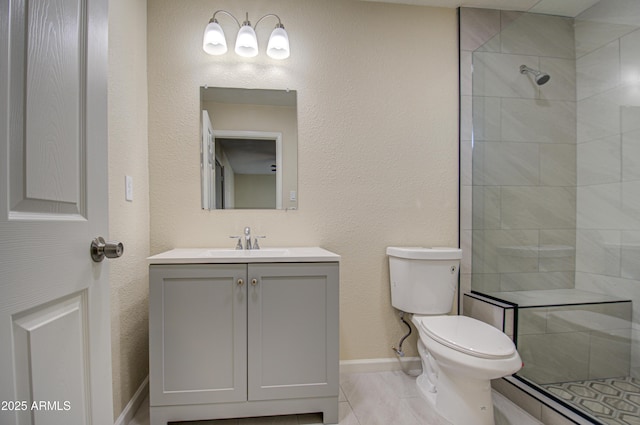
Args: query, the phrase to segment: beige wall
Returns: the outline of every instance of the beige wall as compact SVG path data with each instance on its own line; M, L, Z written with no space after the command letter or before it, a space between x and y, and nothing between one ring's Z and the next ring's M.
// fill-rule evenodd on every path
M235 174L235 208L241 209L250 208L260 208L271 209L275 208L276 204L275 200L276 196L276 179L275 175L241 174Z
M262 246L293 246L318 245L341 254L341 359L393 357L389 347L405 332L390 306L386 245L458 245L458 75L456 10L345 1L277 0L266 2L249 1L151 0L148 7L149 158L150 186L151 250L153 254L176 247L234 247L229 237L250 225L255 234L267 235ZM298 165L299 211L202 211L200 205L199 134L199 87L204 85L250 88L294 89L298 91ZM207 56L201 48L203 30L214 10L225 9L242 18L246 10L253 21L267 13L279 13L291 39L291 58L274 62L263 53L273 22L266 20L257 28L261 54L253 59L238 58L232 51L221 57ZM235 24L224 16L219 18L231 46L236 33Z
M124 243L125 251L123 258L110 261L112 336L112 354L114 417L118 417L148 373L148 276L145 258L149 255L149 211L147 105L146 48L146 0L111 0L109 14L109 208L110 238ZM125 202L124 185L125 174L133 177L134 195L133 202Z

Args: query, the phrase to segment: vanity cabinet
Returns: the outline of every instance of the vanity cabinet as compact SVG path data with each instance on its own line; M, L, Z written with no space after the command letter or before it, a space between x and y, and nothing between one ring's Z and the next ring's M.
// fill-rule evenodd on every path
M338 321L339 273L338 262L260 263L221 264L150 264L149 327L151 425L164 425L170 421L180 421L317 412L323 413L325 423L337 423L339 382Z

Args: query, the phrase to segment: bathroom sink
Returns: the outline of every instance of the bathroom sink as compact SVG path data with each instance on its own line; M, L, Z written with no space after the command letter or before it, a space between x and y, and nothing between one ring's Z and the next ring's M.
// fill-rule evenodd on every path
M243 257L241 258L250 257L248 258L257 257L264 257L285 256L289 254L289 250L282 248L262 248L264 249L252 250L221 249L211 249L203 250L198 256L215 258L220 256L227 257Z
M273 248L264 248L257 250L238 250L226 248L179 248L168 251L152 256L147 259L149 264L182 264L215 263L242 263L265 262L331 262L340 261L340 256L336 254L319 247L275 247Z

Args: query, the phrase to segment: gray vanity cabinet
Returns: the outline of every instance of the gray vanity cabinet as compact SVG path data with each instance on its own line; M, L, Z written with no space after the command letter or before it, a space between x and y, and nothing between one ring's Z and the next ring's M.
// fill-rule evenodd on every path
M183 264L150 266L150 295L149 328L151 425L164 425L169 421L210 419L315 412L324 412L324 423L337 423L339 375L338 328L338 262L320 263Z

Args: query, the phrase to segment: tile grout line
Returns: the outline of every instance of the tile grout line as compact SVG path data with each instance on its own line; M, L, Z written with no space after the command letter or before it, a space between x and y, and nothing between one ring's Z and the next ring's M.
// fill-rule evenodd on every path
M357 425L361 425L360 420L357 416L352 406L351 407L351 402L350 402L348 397L341 384L339 384L339 388L343 395L344 395L345 401L349 407L349 409L351 412L353 417L356 419Z

